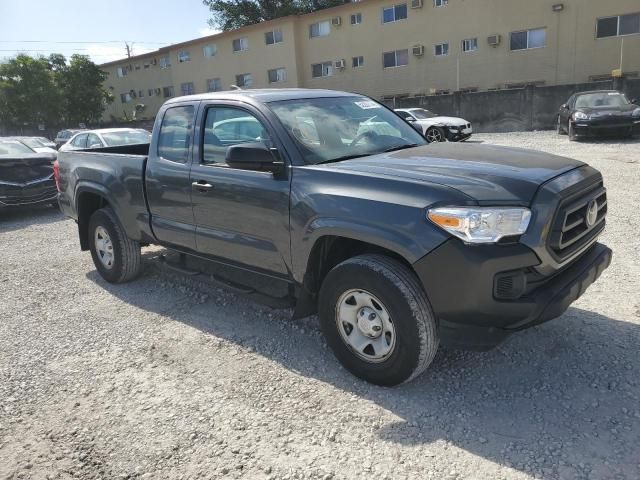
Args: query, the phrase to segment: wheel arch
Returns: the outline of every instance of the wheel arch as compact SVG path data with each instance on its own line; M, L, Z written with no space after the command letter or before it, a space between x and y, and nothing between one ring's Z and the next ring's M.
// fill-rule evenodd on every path
M77 187L75 198L75 202L78 217L77 221L80 244L82 251L89 250L89 234L88 230L90 217L95 211L108 206L113 207L113 203L110 198L107 190L99 185L87 184L82 184Z

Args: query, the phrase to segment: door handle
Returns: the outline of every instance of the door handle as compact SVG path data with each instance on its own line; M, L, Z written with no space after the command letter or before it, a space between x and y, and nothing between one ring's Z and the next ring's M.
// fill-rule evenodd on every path
M194 182L192 183L192 187L203 192L205 192L213 188L213 185L201 180L201 181Z

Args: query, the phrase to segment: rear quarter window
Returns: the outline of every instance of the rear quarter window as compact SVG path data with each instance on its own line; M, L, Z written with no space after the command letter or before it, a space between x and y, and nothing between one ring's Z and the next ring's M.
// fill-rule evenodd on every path
M164 159L180 163L187 163L191 140L194 117L194 109L193 105L172 107L166 110L162 122L158 138L158 145L157 154Z

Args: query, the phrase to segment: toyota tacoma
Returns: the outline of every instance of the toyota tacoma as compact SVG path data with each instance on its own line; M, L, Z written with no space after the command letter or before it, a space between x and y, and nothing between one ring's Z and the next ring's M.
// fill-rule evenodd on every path
M109 282L127 282L141 271L141 245L156 244L202 263L220 264L243 271L243 278L260 277L287 287L277 303L292 306L296 318L318 313L325 339L343 365L354 374L376 384L393 385L412 380L431 364L439 345L489 350L511 334L560 316L610 264L611 250L597 241L605 226L607 199L601 173L580 161L534 151L485 145L431 144L392 110L369 98L355 94L321 90L287 89L220 92L169 99L157 114L150 144L60 152L55 170L61 209L77 222L81 249L90 251L97 270Z

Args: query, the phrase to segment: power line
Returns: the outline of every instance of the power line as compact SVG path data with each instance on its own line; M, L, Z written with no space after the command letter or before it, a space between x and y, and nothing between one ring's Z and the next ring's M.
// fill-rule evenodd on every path
M120 44L125 43L128 41L122 40L96 41L59 41L37 40L0 40L0 43L40 43L63 44L101 44L118 43ZM155 45L165 45L169 42L154 42L140 41L136 41L132 43Z

